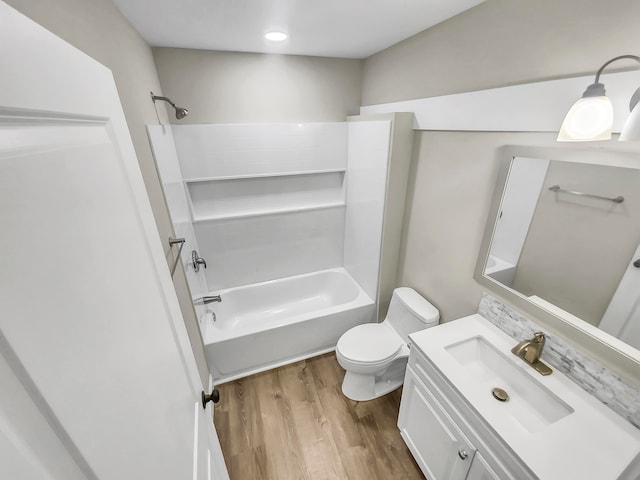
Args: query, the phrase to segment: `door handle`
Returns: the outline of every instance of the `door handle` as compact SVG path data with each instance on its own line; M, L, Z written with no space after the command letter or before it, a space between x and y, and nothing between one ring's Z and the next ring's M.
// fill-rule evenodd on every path
M201 396L203 409L206 409L206 404L210 402L213 402L214 404L218 403L220 399L220 395L218 390L214 388L211 393L211 394L206 395L204 391L202 391Z
M633 266L637 268L640 268L640 258L638 259L633 262Z

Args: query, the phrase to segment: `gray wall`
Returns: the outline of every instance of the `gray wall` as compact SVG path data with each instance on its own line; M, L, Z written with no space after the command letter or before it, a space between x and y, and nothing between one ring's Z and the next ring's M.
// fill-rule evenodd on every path
M111 69L118 91L161 239L166 252L170 254L166 239L174 233L145 129L145 124L157 124L158 116L148 92L160 93L161 89L150 47L132 27L110 0L6 0L7 3L60 37ZM208 370L198 326L183 270L179 268L176 272L174 280L178 297L203 383L208 386ZM160 107L159 111L166 122L165 111Z
M632 169L551 161L550 165L522 251L512 286L516 290L528 296L537 295L592 324L598 326L640 240L640 171ZM547 187L558 184L562 188L613 197L623 194L625 201L621 204L548 191ZM606 162L606 153L602 151L602 160Z
M486 2L443 23L416 35L367 59L364 66L363 105L366 105L470 91L560 77L594 73L607 59L624 54L640 54L640 34L636 21L640 16L640 3L636 0L535 0L487 0ZM622 63L617 67L634 66Z
M403 230L403 239L397 284L413 287L431 301L441 312L441 321L447 322L476 312L483 289L473 278L476 263L495 186L499 162L498 148L506 144L548 146L555 144L555 134L540 133L464 132L417 132L414 137L413 158L410 172Z
M229 52L166 48L154 48L153 52L164 93L178 104L189 109L190 113L181 123L238 123L332 121L345 121L346 116L359 113L362 79L362 60Z

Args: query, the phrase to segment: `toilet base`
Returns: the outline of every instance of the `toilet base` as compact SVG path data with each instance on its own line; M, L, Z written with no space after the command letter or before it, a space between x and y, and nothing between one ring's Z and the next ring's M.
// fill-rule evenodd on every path
M368 401L385 395L398 388L403 385L404 375L393 379L389 379L384 377L377 377L373 375L368 375L358 374L351 372L346 372L342 385L342 392L348 398L355 401Z

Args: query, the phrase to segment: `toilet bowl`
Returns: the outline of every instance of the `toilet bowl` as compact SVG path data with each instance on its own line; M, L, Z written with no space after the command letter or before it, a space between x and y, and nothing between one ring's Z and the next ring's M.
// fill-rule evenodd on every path
M353 400L362 401L375 399L394 390L403 384L409 350L409 334L437 325L439 320L439 312L435 307L411 288L403 287L394 290L387 315L383 322L359 325L350 329L341 336L336 347L336 357L342 368L346 370L342 386L343 395Z

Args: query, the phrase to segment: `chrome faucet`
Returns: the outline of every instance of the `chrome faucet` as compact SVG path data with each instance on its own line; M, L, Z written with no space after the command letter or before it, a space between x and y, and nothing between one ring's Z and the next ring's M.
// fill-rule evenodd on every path
M197 302L195 303L201 303L206 305L207 304L215 302L222 302L222 299L220 295L215 295L213 296L204 296L200 299L195 301Z
M552 373L552 369L540 360L541 355L545 344L545 336L543 332L535 332L533 339L521 341L511 349L512 353L522 359L531 366L539 373L543 375L548 375Z
M198 256L198 252L195 250L193 250L191 255L192 259L192 265L193 267L195 272L199 272L200 266L201 265L203 265L205 269L207 268L207 264L205 259L201 257Z

